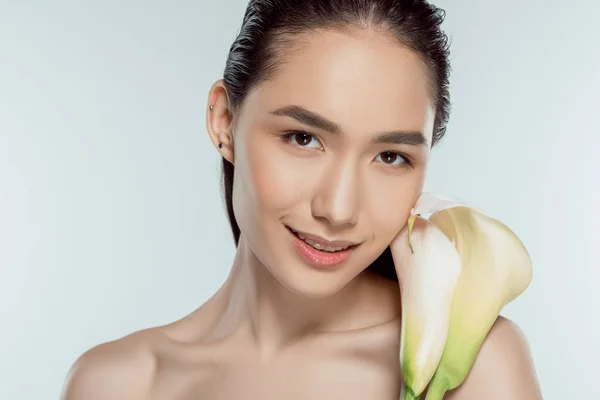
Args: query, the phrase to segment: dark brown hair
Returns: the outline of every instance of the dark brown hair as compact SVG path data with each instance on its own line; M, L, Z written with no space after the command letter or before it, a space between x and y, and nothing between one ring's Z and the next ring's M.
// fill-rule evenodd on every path
M431 94L436 106L436 114L432 145L436 144L444 135L450 111L449 86L449 40L440 27L445 17L445 12L423 0L251 0L248 5L239 34L230 48L224 73L224 80L233 112L238 111L250 90L272 76L285 50L297 34L328 28L348 30L357 27L370 27L381 28L391 33L402 43L420 55L430 78ZM234 166L223 158L222 165L224 194L229 219L236 246L239 240L240 230L233 212L232 197ZM389 279L398 281L389 246L368 268Z

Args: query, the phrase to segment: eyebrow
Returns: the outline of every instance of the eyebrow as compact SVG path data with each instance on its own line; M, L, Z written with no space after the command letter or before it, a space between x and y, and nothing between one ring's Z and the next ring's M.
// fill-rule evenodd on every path
M342 135L342 130L339 125L314 112L308 110L300 106L291 105L283 107L271 112L271 114L278 116L286 116L292 118L305 125L338 135ZM423 146L428 144L428 140L422 132L418 131L394 131L379 134L372 139L371 143L376 144L403 144L415 146Z

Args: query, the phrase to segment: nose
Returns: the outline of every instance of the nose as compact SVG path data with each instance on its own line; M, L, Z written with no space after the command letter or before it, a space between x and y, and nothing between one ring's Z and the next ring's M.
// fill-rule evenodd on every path
M339 165L326 169L323 174L311 204L312 216L318 219L325 219L332 226L340 228L352 226L356 224L359 216L360 195L359 191L360 182L355 169L348 165Z

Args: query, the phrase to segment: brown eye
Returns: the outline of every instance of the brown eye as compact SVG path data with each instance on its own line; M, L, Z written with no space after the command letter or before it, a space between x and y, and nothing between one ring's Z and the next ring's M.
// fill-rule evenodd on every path
M396 153L390 152L383 152L385 153L381 153L381 158L383 162L389 164L393 164L399 157L400 156Z
M306 146L310 144L313 138L311 134L301 132L299 133L295 133L294 136L294 140L298 145L302 146Z
M321 148L321 143L317 137L307 132L301 131L292 131L282 136L282 139L288 143L296 147L300 147L310 149L317 149Z
M400 154L395 152L387 151L388 152L383 152L378 155L376 159L377 161L393 167L397 167L410 166L411 164L407 158Z

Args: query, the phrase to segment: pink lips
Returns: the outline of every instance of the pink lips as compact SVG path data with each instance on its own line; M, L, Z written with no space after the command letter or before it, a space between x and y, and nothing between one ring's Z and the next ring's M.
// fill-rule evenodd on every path
M351 253L355 249L356 245L352 245L344 250L333 252L322 251L314 248L301 239L288 228L288 231L293 240L294 246L298 254L309 263L318 267L333 267L341 263L348 258ZM345 243L341 243L342 246L350 244L349 241ZM338 242L327 242L332 243L340 245Z

